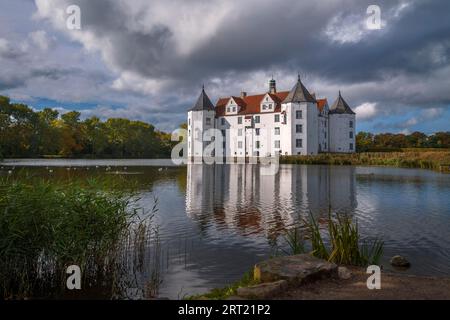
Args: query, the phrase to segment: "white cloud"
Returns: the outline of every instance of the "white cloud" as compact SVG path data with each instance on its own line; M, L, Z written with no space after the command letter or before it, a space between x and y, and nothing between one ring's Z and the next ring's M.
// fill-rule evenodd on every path
M358 120L370 120L374 118L378 113L377 107L377 103L365 102L365 103L358 105L355 109L354 107L354 111Z
M32 44L36 45L39 49L43 51L47 51L53 44L53 39L49 38L46 32L42 30L38 30L30 33L29 36L31 40Z
M344 16L343 14L339 14L331 19L331 20L327 25L324 32L327 37L333 41L343 44L348 43L353 43L361 41L364 36L369 32L365 27L365 19L359 15L354 15Z

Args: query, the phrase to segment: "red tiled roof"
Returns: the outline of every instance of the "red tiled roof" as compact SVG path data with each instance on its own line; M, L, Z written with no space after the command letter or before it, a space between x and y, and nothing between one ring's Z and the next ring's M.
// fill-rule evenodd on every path
M225 115L225 107L231 98L241 107L237 115L256 114L261 112L260 107L261 103L263 99L267 93L262 94L254 95L243 97L233 97L235 96L225 98L221 98L217 101L215 109L216 111L216 117ZM282 92L278 92L274 94L269 93L269 95L274 101L276 105L274 112L281 112L281 103L286 97L290 93L287 91Z
M326 97L325 99L317 99L317 107L320 113L321 112L322 112L325 105L328 104Z

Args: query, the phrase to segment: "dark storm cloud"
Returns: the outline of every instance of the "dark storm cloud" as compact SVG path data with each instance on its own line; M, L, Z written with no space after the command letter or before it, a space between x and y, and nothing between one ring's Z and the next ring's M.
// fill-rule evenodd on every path
M83 30L94 34L98 41L111 44L103 53L116 70L138 73L145 78L162 79L171 79L174 84L189 87L216 77L224 77L229 73L238 78L246 73L261 70L281 70L287 73L303 72L309 75L324 78L328 81L348 85L355 83L371 81L384 81L398 75L426 76L448 65L450 60L450 20L448 16L450 5L449 1L415 1L396 18L395 13L403 1L378 1L381 8L382 18L386 20L386 25L382 30L366 31L360 40L341 43L326 36L324 31L333 19L338 17L336 31L358 22L365 23L366 9L373 1L340 1L306 2L302 1L264 2L250 8L242 1L242 10L236 9L221 24L210 38L186 55L177 53L170 24L159 24L150 28L131 28L130 23L144 21L145 11L140 16L130 12L122 2L103 0L92 1L78 0L73 2L81 7L83 15ZM446 96L441 102L447 103L450 97ZM174 14L173 19L179 18Z
M108 0L73 0L69 4L75 4L80 7L82 14L82 25L83 31L91 32L97 37L98 41L105 41L111 45L108 51L108 58L113 65L120 70L132 71L147 77L159 77L167 75L168 71L173 67L172 59L175 51L170 40L172 35L169 26L161 25L154 26L149 30L130 29L130 22L134 20L139 20L139 16L131 16L126 7L120 4L120 2Z
M108 0L36 0L38 21L60 32L56 35L84 46L88 50L72 56L84 62L88 61L89 54L105 64L109 76L101 75L98 82L99 91L91 85L97 82L90 64L79 64L80 70L70 70L65 63L63 55L53 57L54 63L37 64L35 59L29 59L28 72L16 72L30 78L25 82L29 86L36 78L39 88L45 88L45 80L57 99L57 92L51 87L61 81L74 86L61 91L61 96L82 97L89 91L91 101L96 94L101 103L104 96L119 98L120 102L131 101L128 106L136 106L138 116L153 115L161 122L168 122L158 113L169 109L174 116L181 119L195 98L202 83L206 84L208 92L213 100L224 94L238 94L239 90L259 90L273 72L279 81L280 89L288 89L294 80L297 72L301 73L308 88L333 101L340 88L352 106L366 105L366 117L395 114L407 108L447 108L450 101L450 30L450 2L442 0L431 1L421 0L374 1L370 0L279 1L249 0L244 1L198 0L186 1ZM72 4L79 5L82 13L82 31L73 31L66 28L64 19L65 9ZM369 30L365 29L366 9L372 3L381 7L381 17L385 24L381 30ZM0 42L0 58L20 64L35 53L14 51ZM4 88L20 87L24 82L18 75L1 83ZM78 83L86 76L85 86ZM12 66L8 73L14 75ZM45 29L51 38L51 30ZM59 41L58 48L65 46Z
M191 61L195 65L205 65L218 72L230 69L248 71L275 65L289 69L298 68L307 72L350 83L354 82L380 79L387 73L403 72L416 74L427 73L448 64L450 45L450 20L448 15L450 11L450 1L421 1L397 20L387 21L386 30L368 32L361 40L355 43L336 43L323 36L322 31L340 8L344 9L342 17L344 26L346 16L353 14L361 16L362 21L365 16L367 6L373 1L358 1L353 4L348 0L343 6L332 5L319 8L299 2L295 4L282 5L259 12L267 8L257 8L238 17L228 25L223 26L216 37L192 54ZM399 4L395 0L380 4L382 14L387 13ZM442 46L440 62L433 60L433 50L437 45Z

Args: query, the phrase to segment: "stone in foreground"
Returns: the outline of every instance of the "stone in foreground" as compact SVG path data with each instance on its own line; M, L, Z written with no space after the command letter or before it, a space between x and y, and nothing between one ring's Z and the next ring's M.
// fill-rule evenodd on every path
M338 266L338 275L339 279L346 280L350 279L352 276L352 274L350 270L345 267L340 266L339 268Z
M392 257L390 261L391 265L395 267L406 268L410 267L410 262L404 257L399 255L395 255L397 256Z
M283 290L287 289L288 285L286 280L281 280L273 282L267 283L263 283L256 285L247 287L237 288L237 295L245 298L264 299L269 298L281 293Z
M263 282L272 282L280 280L286 280L290 284L300 284L325 278L338 277L338 267L334 264L321 259L316 258L308 254L301 254L292 256L278 257L256 264L254 268L254 276L255 280Z

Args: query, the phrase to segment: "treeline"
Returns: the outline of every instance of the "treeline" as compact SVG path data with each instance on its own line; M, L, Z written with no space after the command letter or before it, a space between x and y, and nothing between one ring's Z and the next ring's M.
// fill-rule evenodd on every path
M121 158L157 158L170 156L172 146L170 135L156 130L153 125L144 122L118 118L114 118L103 121L96 117L92 117L82 121L79 112L73 111L63 114L50 108L46 108L40 111L35 111L25 104L11 103L8 97L0 96L0 158L56 156L64 157Z
M408 135L387 133L374 134L367 132L359 132L356 136L356 144L358 152L383 151L398 151L404 148L450 148L450 132L439 132L429 135L419 132L414 132Z

